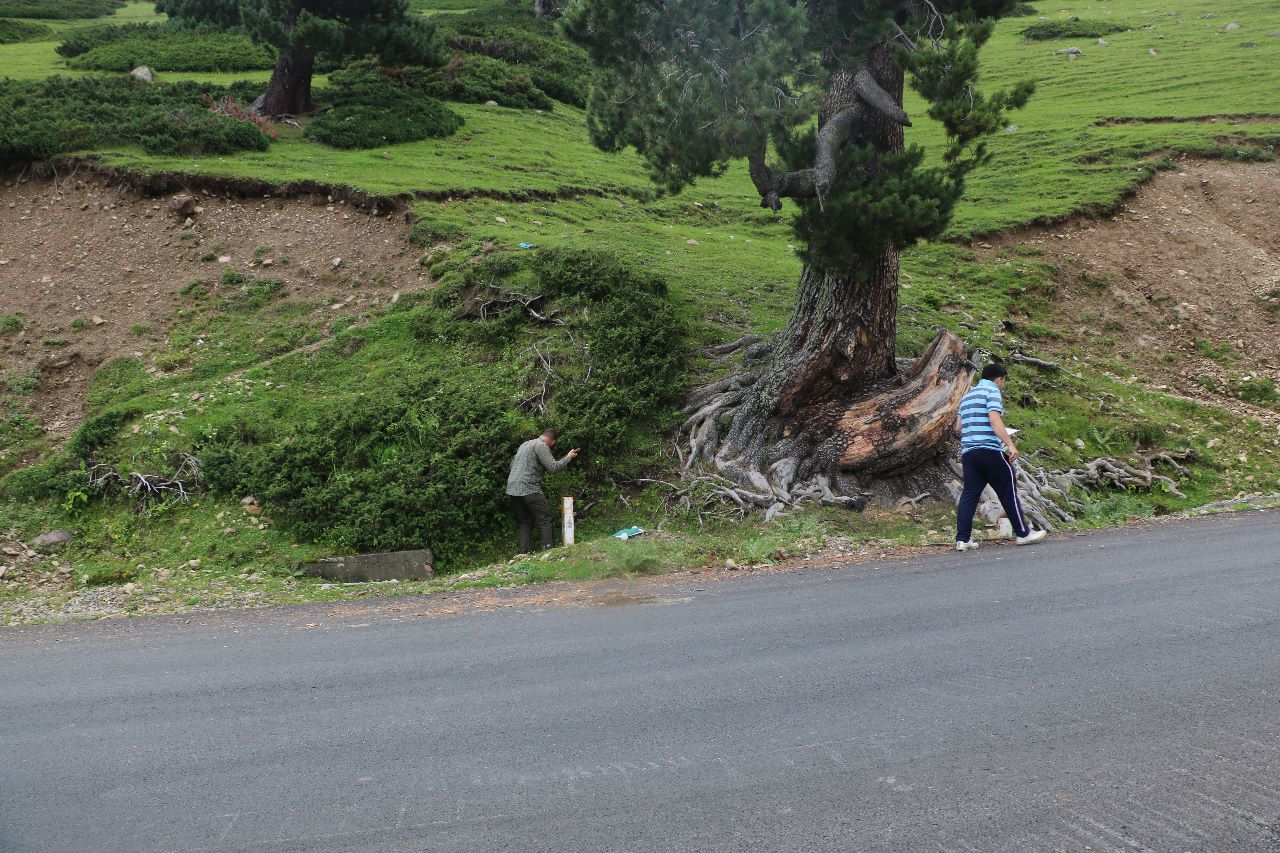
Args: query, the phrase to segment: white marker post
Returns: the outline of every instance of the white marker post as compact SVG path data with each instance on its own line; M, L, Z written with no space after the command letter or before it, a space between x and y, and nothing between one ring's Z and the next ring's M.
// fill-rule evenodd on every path
M574 497L562 497L562 544L566 546L575 545Z

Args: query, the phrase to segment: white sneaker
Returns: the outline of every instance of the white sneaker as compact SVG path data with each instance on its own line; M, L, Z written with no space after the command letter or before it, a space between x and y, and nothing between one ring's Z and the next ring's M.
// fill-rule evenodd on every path
M966 542L958 541L956 543L956 551L961 552L972 550L976 550L980 544L972 539Z
M1015 538L1015 545L1029 545L1040 541L1046 537L1047 532L1043 530L1034 530L1029 532L1027 536Z

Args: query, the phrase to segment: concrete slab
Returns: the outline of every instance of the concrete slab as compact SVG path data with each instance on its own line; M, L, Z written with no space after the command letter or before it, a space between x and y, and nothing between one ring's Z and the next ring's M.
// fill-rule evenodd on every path
M434 577L433 565L435 556L430 549L344 556L325 559L303 564L303 572L308 575L343 582L398 580L424 580Z

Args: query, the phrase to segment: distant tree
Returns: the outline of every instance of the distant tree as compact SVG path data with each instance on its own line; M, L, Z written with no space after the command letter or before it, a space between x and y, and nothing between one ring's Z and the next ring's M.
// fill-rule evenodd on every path
M390 63L436 64L441 52L433 25L425 19L408 16L407 0L157 0L156 9L172 18L227 27L242 26L255 39L277 47L278 60L265 93L254 103L254 110L263 115L298 114L312 109L311 82L317 55L339 58L375 55Z
M942 234L970 171L988 158L983 138L1007 126L1006 113L1028 101L1031 84L992 94L978 92L978 55L998 19L1014 9L1012 0L601 0L577 0L564 11L566 32L589 51L600 71L588 112L593 142L607 151L634 146L647 161L655 180L673 191L724 171L730 160L745 159L763 207L778 211L786 198L796 204L795 230L802 243L804 264L792 317L770 346L758 345L749 353L763 366L700 398L704 411L691 420L695 455L715 460L722 473L760 487L762 475L784 483L825 475L897 472L924 461L950 437L945 409L968 376L957 339L939 338L926 360L942 378L895 376L900 251L917 240ZM922 149L905 146L904 84L908 81L924 100L924 111L946 130L948 144L935 165L926 165Z
M534 0L534 9L535 17L554 16L557 12L557 7L556 0Z

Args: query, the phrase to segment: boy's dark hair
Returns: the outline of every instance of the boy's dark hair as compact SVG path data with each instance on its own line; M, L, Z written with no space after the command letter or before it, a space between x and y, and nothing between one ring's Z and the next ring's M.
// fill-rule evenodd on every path
M558 440L558 434L556 430L552 428L547 428L542 431L541 435L549 438L553 440Z
M1002 364L992 363L984 367L982 371L982 380L993 380L1007 376L1007 370Z

